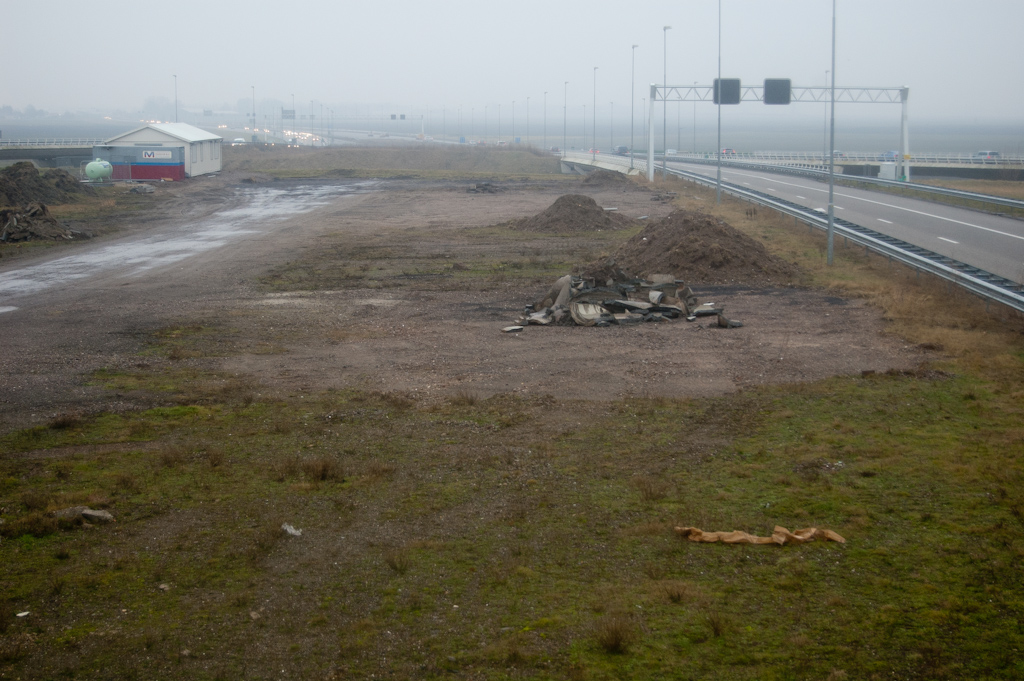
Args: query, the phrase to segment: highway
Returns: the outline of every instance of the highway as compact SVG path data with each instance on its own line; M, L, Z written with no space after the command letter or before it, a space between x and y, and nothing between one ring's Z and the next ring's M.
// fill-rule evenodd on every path
M1024 283L1024 221L881 192L837 186L835 190L835 216L983 269L1019 283ZM758 190L825 213L828 202L828 183L814 180L753 170L722 167L722 180L749 189ZM706 165L668 162L670 167L715 178L716 167Z

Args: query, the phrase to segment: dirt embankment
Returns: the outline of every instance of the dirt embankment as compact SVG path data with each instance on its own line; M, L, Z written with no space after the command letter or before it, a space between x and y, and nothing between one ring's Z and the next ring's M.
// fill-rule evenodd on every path
M791 284L799 280L801 272L795 265L769 253L761 243L744 234L721 219L697 212L679 210L662 219L654 221L615 251L611 258L591 263L583 268L583 276L604 279L614 270L621 270L633 276L645 277L657 273L671 274L690 283L706 285L745 285L768 286Z
M69 173L61 169L51 169L40 173L32 163L26 161L17 163L0 170L0 207L22 207L32 203L60 204L70 202L81 196L94 195L95 189L81 183Z
M612 211L606 211L591 197L579 194L568 194L560 197L548 208L537 215L513 221L508 225L510 229L519 231L561 233L622 229L635 226L637 221Z

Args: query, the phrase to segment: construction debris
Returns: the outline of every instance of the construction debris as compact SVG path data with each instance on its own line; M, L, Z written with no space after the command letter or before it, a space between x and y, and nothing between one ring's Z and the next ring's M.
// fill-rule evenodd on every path
M724 308L698 304L692 290L681 280L666 274L653 274L649 280L630 278L619 270L613 276L602 282L570 275L559 278L541 299L525 308L522 316L515 323L520 326L531 325L570 324L601 327L673 320L682 317L691 322L699 316L718 316L717 325L723 328L736 328L742 326L741 322L724 317Z
M806 543L818 539L843 543L847 542L844 538L832 530L813 528L799 529L792 532L781 526L775 526L772 535L768 537L752 535L742 531L722 532L706 532L694 527L675 527L675 531L679 536L694 542L712 543L717 542L732 544L772 544L781 545Z
M492 194L504 191L504 188L500 187L489 182L482 182L471 186L467 189L467 193L488 193Z
M68 228L51 215L45 204L36 202L21 208L0 210L0 242L12 243L33 240L51 240L85 238L91 238L92 234Z

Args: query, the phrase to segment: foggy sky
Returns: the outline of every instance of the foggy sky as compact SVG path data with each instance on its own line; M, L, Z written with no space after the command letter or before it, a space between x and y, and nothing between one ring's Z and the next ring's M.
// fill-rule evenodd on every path
M447 116L496 115L499 103L507 121L515 100L516 114L523 121L528 96L532 117L539 120L546 90L549 118L561 117L566 80L570 113L594 106L595 94L600 116L629 117L632 44L636 44L635 101L637 119L650 82L663 82L663 37L667 37L668 81L671 85L709 84L717 73L717 0L627 1L523 0L506 4L464 0L298 1L178 0L174 2L37 0L4 3L5 31L0 48L0 104L57 111L141 111L147 98L174 98L175 75L181 108L235 110L255 92L258 110L272 102L309 110L311 100L342 112L447 110ZM909 86L911 115L916 121L1020 122L1024 111L1024 53L1018 43L1024 15L1022 0L838 0L837 86ZM765 77L789 77L795 86L822 85L831 66L831 0L722 0L722 75L758 85ZM784 113L745 103L729 115L769 117L822 115L818 105L793 105ZM850 116L898 116L898 107L864 106Z

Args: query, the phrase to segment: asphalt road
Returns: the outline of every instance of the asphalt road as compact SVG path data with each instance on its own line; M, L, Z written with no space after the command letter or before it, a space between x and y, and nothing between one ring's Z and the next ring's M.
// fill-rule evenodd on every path
M835 213L838 217L980 268L1020 283L1024 283L1024 221L881 192L837 186L835 190ZM810 179L739 168L722 168L722 180L742 187L761 191L813 209L828 210L828 183ZM716 168L712 166L670 162L668 166L715 178Z

